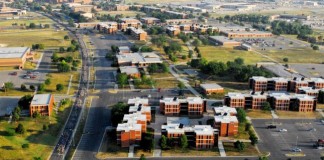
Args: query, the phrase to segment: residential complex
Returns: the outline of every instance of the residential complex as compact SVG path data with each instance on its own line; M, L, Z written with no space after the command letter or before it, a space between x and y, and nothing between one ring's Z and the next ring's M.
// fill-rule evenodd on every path
M126 29L131 33L129 34L137 40L144 41L147 39L147 32L146 32L143 30L139 28L129 27Z
M262 92L257 93L253 92L251 94L231 93L229 93L225 96L224 101L225 105L235 108L241 108L248 109L246 108L257 109L262 109L266 102L268 102L273 109L277 110L281 110L288 111L288 110L302 112L311 112L315 110L316 108L317 102L316 97L310 96L306 94L296 94L290 95L286 92L272 92L266 93Z
M170 115L177 116L181 114L187 115L190 116L202 116L206 109L206 105L205 100L199 97L189 97L185 99L179 99L178 97L174 97L172 98L164 98L161 100L160 101L160 112L164 114L165 115Z
M217 145L218 139L218 130L214 129L209 125L201 125L187 126L183 124L179 123L175 123L169 124L169 123L165 125L162 125L162 135L166 136L167 138L174 139L176 143L177 141L182 135L186 135L188 140L188 144L191 146L195 147L197 149L205 149L212 148Z
M153 17L143 17L142 19L141 17L141 22L148 25L154 25L160 23L160 19Z
M53 95L49 94L38 94L34 95L30 105L29 110L30 116L32 116L34 112L38 112L39 113L43 116L51 116L53 108L54 103L54 99Z
M232 136L237 135L238 131L238 120L236 116L236 109L234 108L224 106L222 107L215 107L214 110L215 114L214 119L214 128L218 129L219 131L219 136Z
M314 87L314 89L323 89L324 87L324 79L320 78L296 78L296 77L291 79L287 78L277 77L268 78L257 76L255 76L249 79L249 88L256 92L263 91L289 91L293 92L298 93L300 87L301 88L310 87Z

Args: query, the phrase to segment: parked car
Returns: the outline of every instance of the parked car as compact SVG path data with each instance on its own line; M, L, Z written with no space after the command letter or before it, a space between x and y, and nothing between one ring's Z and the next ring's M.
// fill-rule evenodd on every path
M17 72L14 72L10 73L10 75L16 76L18 73Z
M105 39L105 36L101 36L100 39Z
M268 124L267 129L274 129L278 127L275 125L269 125Z
M24 79L30 79L31 77L27 75L26 76L25 74Z
M321 120L321 123L324 124L324 120Z
M316 128L311 128L307 131L316 131Z
M279 129L279 132L287 132L287 129Z
M301 149L296 147L297 148L293 148L292 151L295 152L302 152L302 150Z

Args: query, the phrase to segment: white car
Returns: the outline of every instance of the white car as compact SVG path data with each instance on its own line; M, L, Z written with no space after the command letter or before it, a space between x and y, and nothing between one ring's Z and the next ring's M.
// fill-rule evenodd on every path
M324 120L320 120L322 121L320 122L324 124Z
M293 148L292 151L295 152L301 152L303 151L299 148Z
M280 129L279 132L287 132L287 129Z
M105 37L103 36L101 36L100 39L105 39Z

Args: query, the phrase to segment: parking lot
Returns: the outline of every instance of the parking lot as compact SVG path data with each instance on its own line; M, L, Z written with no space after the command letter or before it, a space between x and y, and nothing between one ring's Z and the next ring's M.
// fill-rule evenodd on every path
M306 155L301 157L297 157L293 158L302 159L319 159L324 150L317 149L312 146L319 139L324 139L324 125L318 120L298 120L252 120L253 125L260 139L258 146L261 152L271 152L271 159L284 159L297 153L292 151L296 146L302 150L301 153ZM267 129L267 126L273 123L276 125L277 129ZM279 129L286 129L287 131L280 132Z
M17 105L19 100L19 97L15 98L9 97L1 97L0 100L0 116L2 116L9 115Z
M324 64L290 64L290 68L291 68L296 71L300 73L302 75L306 77L324 77Z
M16 88L20 88L21 84L25 84L28 88L31 85L35 85L35 86L45 81L46 75L46 74L50 72L51 70L50 65L51 67L51 60L52 52L48 51L45 51L42 58L38 68L35 70L31 71L21 70L1 71L0 72L0 87L2 87L2 84L8 82L12 82Z

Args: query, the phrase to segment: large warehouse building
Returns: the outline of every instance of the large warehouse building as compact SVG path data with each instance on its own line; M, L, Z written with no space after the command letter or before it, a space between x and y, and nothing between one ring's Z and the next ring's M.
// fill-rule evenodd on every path
M5 48L0 48L0 67L6 67L10 66L22 68L24 66L24 62L25 64L27 58L32 58L31 51L30 53L30 48L26 47L7 47Z

